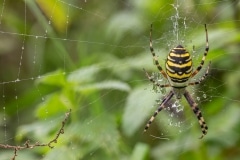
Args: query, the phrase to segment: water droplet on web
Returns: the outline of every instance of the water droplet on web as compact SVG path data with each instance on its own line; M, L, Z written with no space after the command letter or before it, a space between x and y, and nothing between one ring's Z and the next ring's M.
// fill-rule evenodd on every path
M176 103L175 101L172 105L172 108L176 108L177 106L176 107Z
M181 111L183 111L184 107L183 104L182 106L178 100L174 102L172 106L172 108L177 108L175 109L177 113Z
M48 23L50 26L51 22L51 21L49 21Z
M203 94L203 98L206 98L208 96L205 94Z
M196 97L197 101L200 101L200 97Z
M22 50L24 50L24 46L23 45Z
M46 100L44 99L46 98L42 97L42 101Z
M18 96L15 96L15 99L18 99Z
M182 126L181 125L181 122L178 122L178 127Z
M88 125L92 123L92 120L91 120L87 122L87 126Z

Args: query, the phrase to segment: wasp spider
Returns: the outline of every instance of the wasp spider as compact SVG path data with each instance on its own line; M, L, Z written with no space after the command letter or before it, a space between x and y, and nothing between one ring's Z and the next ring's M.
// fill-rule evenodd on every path
M189 53L182 45L178 45L178 46L172 49L168 55L165 65L166 71L163 70L159 63L152 44L152 24L150 31L150 50L152 54L154 62L158 69L161 74L168 80L169 84L160 84L154 80L155 79L151 76L144 70L148 79L157 86L161 88L166 87L172 87L171 91L164 97L161 103L148 122L145 127L144 132L146 132L150 125L154 120L157 115L161 110L165 108L165 106L170 99L175 95L177 99L181 99L182 95L184 96L191 107L195 115L196 115L201 128L202 132L200 139L207 134L208 127L205 122L197 103L193 99L190 94L186 89L186 86L199 84L207 77L209 70L211 62L209 64L204 75L197 81L193 82L190 82L193 77L203 68L204 62L209 50L208 38L208 34L206 25L205 23L206 43L205 51L200 64L194 71L193 68L192 61L191 57Z

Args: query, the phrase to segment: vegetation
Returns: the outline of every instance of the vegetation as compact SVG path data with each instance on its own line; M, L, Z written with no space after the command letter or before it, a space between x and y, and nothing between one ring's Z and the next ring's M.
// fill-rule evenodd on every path
M239 14L240 4L237 0L208 2L188 1L179 2L179 8L176 3L165 0L157 1L124 0L120 1L80 1L42 0L26 1L2 1L2 10L0 20L0 71L1 81L0 86L1 96L0 101L1 129L0 134L1 144L17 145L24 145L25 141L47 143L56 137L66 113L71 109L71 114L64 128L64 132L58 139L56 144L52 144L55 148L44 147L22 150L17 153L16 159L70 160L85 159L109 160L116 159L146 160L199 159L214 159L218 160L227 159L238 159L240 155L240 121L238 113L240 112L240 86L239 43L240 37ZM212 63L210 75L201 85L188 88L200 106L210 131L203 139L199 140L201 132L196 118L185 100L172 102L180 112L173 109L161 111L156 119L147 132L143 134L144 126L157 107L158 102L169 89L161 90L152 85L145 76L142 68L146 69L149 73L158 71L152 62L152 57L149 50L149 32L151 22L153 26L153 35L154 47L163 66L169 49L181 42L191 52L193 44L196 50L193 54L194 66L200 63L205 47L205 36L204 23L208 28L210 50L203 71L211 59ZM14 150L1 148L0 159L11 159L14 154ZM163 79L155 74L156 78Z

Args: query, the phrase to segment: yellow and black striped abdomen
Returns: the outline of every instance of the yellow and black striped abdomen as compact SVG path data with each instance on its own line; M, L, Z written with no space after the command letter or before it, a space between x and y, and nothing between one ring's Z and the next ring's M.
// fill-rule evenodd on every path
M183 46L179 45L177 47L172 49L168 55L166 63L166 72L171 82L173 87L185 87L186 85L186 83L189 79L192 73L192 61L191 57L189 53Z

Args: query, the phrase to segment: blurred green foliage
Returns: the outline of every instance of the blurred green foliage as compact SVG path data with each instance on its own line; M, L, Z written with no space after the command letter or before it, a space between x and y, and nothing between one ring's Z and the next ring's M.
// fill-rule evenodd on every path
M149 159L156 160L189 159L204 160L240 159L240 121L238 113L240 113L240 77L239 52L240 28L239 24L240 8L238 1L217 1L210 3L203 1L188 1L180 2L179 10L179 37L190 51L193 44L197 47L193 58L195 67L201 60L205 45L204 23L208 23L210 49L206 64L210 59L213 63L210 75L204 83L189 90L202 99L198 102L209 127L209 133L201 140L197 139L201 134L196 118L185 101L179 102L185 106L182 115L174 114L173 118L170 111L162 111L147 133L142 134L144 126L156 108L155 101L162 96L162 91L152 92L150 82L146 79L142 68L156 73L157 69L153 64L149 48L149 34L150 24L153 23L153 34L154 46L163 65L169 49L176 44L176 36L173 27L176 11L171 4L177 2L164 0L160 1L149 0L115 1L106 0L102 2L96 0L90 1L83 1L27 0L25 1L1 1L0 4L4 5L1 15L0 34L0 67L1 84L0 89L2 93L0 115L7 120L1 119L1 144L21 145L29 138L33 144L37 141L45 143L53 139L61 125L65 112L72 108L71 118L65 128L65 132L58 140L54 149L43 147L18 152L17 160L24 159L64 160L89 159L105 160L109 159L144 160ZM0 159L10 159L14 152L1 148ZM169 120L175 124L180 124L180 127L169 124ZM187 28L184 28L184 19L186 19ZM203 98L203 94L207 94L207 98Z

